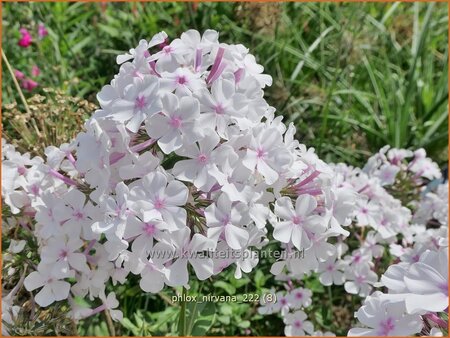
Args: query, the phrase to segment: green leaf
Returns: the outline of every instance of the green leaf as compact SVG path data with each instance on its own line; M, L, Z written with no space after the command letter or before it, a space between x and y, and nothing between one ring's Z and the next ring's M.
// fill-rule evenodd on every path
M194 336L203 336L207 333L214 323L215 321L215 316L216 308L214 303L213 302L209 302L207 303L203 303L206 304L201 312L200 311L199 317L195 322L192 329L191 334Z
M266 278L264 274L261 270L257 270L257 273L256 271L254 279L255 281L255 285L257 289L259 289L264 286L265 282L266 282Z
M99 29L107 34L112 37L119 37L120 35L120 34L119 30L108 25L106 25L99 23L98 25Z
M214 287L223 289L224 290L230 295L232 295L236 294L236 288L230 284L223 281L218 281L213 284L214 286Z
M86 37L72 47L72 51L73 53L77 53L79 52L92 41L93 37L94 36L88 36Z

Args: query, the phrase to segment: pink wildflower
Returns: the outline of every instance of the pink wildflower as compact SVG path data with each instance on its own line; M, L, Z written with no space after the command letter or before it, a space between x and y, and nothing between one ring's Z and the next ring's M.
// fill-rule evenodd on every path
M21 35L21 39L19 40L18 45L25 48L29 46L30 45L32 41L32 37L28 30L24 28L21 28L19 31Z

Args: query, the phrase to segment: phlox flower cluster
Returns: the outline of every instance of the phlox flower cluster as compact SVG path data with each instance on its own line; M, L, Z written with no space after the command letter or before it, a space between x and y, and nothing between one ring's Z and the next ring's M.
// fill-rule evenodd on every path
M356 318L366 327L354 328L349 331L349 335L367 335L371 336L388 335L410 335L418 333L425 335L439 335L440 329L447 328L447 315L442 315L448 305L448 273L447 269L448 255L448 183L441 183L441 175L436 164L427 158L423 149L413 152L401 149L391 149L384 147L380 152L370 158L363 169L351 167L343 163L331 166L335 172L335 186L354 192L356 206L351 212L351 225L345 229L350 231L350 237L338 236L333 243L334 252L316 266L313 271L324 286L343 285L346 292L365 298L363 306L355 313ZM293 283L303 285L301 276L289 273L277 275L277 278L287 283L286 288ZM286 322L286 334L292 333L287 320L292 314L285 295L287 305L278 310ZM413 199L408 200L408 206L403 205L401 200L392 195L400 197L411 192L406 189L418 190ZM262 304L258 311L263 314L271 314L278 307ZM386 261L393 263L381 277L379 273L380 268L386 268ZM384 285L389 291L385 294L373 290ZM384 170L395 174L383 175ZM407 157L412 157L412 161L406 162ZM280 291L278 299L283 299Z
M354 189L340 184L333 169L318 158L314 151L294 139L294 125L285 126L263 98L263 89L273 82L244 46L219 43L217 31L207 30L203 35L192 29L170 42L163 31L148 41L143 40L126 54L118 56L119 72L97 95L101 107L85 124L85 129L69 144L47 147L45 159L17 153L11 145L2 142L3 166L2 197L13 214L34 220L25 224L33 233L39 246L40 264L24 280L25 289L35 292L35 302L43 307L67 298L72 305L72 318L79 319L108 309L115 320L121 320L120 307L113 292L106 295L106 285L126 282L128 276L137 274L142 291L156 293L166 287L188 286L191 278L204 280L231 267L237 279L258 265L258 256L251 253L262 248L273 237L287 254L270 270L275 274L291 273L299 276L310 273L338 252L329 239L348 236L348 231L342 227L350 224L356 196ZM286 322L292 335L298 333L297 320L304 321L305 315L297 304L298 311ZM102 304L93 309L79 307L74 297L100 300ZM305 251L305 258L301 262L295 252ZM313 331L305 321L305 332Z
M307 335L316 336L336 336L330 332L314 331L314 326L312 322L308 320L307 315L303 310L312 304L312 293L310 289L299 287L295 287L291 281L290 281L284 285L286 290L276 292L273 288L271 291L275 297L275 302L267 302L261 299L261 305L258 309L258 312L263 315L269 315L279 313L283 316L283 320L285 324L284 332L286 336L303 336Z
M394 247L392 251L398 254L400 262L391 265L381 277L381 285L387 289L387 294L377 291L365 299L363 306L354 314L366 328L352 328L349 332L349 336L398 335L411 335L416 334L442 336L444 330L448 330L448 239L447 234L448 224L441 224L440 228L433 228L425 230L416 236L412 245L405 248Z
M363 171L372 177L378 178L382 186L390 185L394 184L399 174L404 176L409 175L412 180L418 185L421 185L425 179L429 181L441 177L441 173L438 165L426 156L425 150L421 148L413 152L405 149L390 148L390 146L385 146L379 150L379 152L371 157L363 169Z

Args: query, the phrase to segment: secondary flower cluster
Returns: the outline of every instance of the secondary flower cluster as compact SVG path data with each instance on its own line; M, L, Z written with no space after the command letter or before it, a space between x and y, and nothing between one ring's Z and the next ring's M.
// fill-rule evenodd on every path
M191 29L170 43L163 31L148 41L142 39L136 48L116 58L121 70L97 96L101 107L85 124L85 129L72 143L46 149L46 160L18 154L10 145L3 143L3 175L2 194L12 213L33 217L36 224L26 224L34 233L40 248L40 262L36 270L25 278L24 285L30 291L39 289L34 301L43 307L68 298L73 306L72 316L76 319L118 307L114 293L105 294L106 283L124 283L129 274L139 275L141 290L155 293L167 286L189 286L189 265L199 281L218 274L227 267L234 266L236 278L249 272L258 264L258 257L250 252L264 246L272 235L286 251L285 259L274 264L271 271L277 275L283 271L299 275L309 273L336 252L336 247L327 242L330 237L349 235L341 226L350 224L349 215L354 208L355 192L350 188L338 185L334 171L311 150L294 139L295 129L292 124L286 127L263 98L263 89L273 81L244 46L219 43L217 31L208 30L203 35ZM72 301L73 297L101 298L103 304L94 309L82 308ZM302 249L308 259L300 261L296 253ZM112 310L113 319L121 320L120 310Z
M354 328L349 331L349 335L409 335L420 332L425 335L438 334L439 328L447 328L447 319L440 315L448 306L448 273L447 269L448 255L448 183L441 183L441 174L436 164L427 158L423 148L414 152L401 149L391 149L384 147L380 152L370 158L363 169L354 168L344 164L334 165L336 185L341 188L356 192L356 207L352 213L352 224L346 229L350 231L350 237L339 236L334 244L335 253L322 261L313 269L324 286L343 285L346 292L368 298L355 315L367 328ZM287 321L291 316L288 297L284 309L275 311L276 307L265 304L259 309L263 315L280 311L286 323L286 335L303 335L292 331ZM290 284L300 282L303 276L290 273L277 275L277 278ZM390 292L385 295L373 289L380 286L386 286ZM379 282L379 271L400 260L400 262L389 267ZM407 157L413 157L412 161L407 162Z

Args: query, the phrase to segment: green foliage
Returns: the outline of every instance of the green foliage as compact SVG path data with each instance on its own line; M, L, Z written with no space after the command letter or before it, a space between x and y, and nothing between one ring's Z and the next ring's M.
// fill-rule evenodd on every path
M447 99L448 58L447 9L445 4L400 3L390 4L375 3L351 4L307 3L259 4L203 3L39 3L5 4L3 14L3 46L14 68L28 73L34 63L43 70L39 80L42 86L62 88L70 94L95 101L95 94L118 71L114 56L136 45L141 38L147 38L164 29L172 39L191 27L202 31L210 27L220 31L222 41L245 44L274 78L274 84L266 93L269 101L286 120L296 123L301 141L316 148L325 160L361 164L368 154L387 144L398 147L425 147L428 153L443 164L447 159L448 120ZM50 35L25 49L17 45L20 27L27 27L34 35L39 22L45 23ZM10 77L3 66L3 102L9 103L18 99Z

